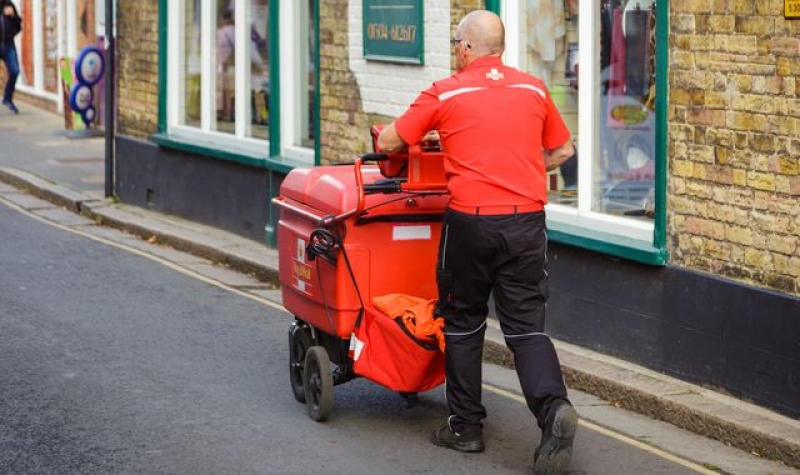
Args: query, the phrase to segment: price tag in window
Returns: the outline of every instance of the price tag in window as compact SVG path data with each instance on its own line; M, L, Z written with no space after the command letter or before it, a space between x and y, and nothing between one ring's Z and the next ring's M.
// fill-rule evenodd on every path
M784 0L784 12L785 18L790 19L800 19L800 0Z

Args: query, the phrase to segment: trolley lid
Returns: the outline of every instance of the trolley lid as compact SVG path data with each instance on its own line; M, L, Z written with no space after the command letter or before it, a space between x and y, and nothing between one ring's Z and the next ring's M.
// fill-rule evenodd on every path
M354 173L353 166L343 165L339 166L322 166L310 168L294 168L283 181L280 188L281 196L320 210L322 214L328 214L337 215L355 208L358 204L358 193ZM364 183L373 183L382 177L377 166L362 166L362 172Z

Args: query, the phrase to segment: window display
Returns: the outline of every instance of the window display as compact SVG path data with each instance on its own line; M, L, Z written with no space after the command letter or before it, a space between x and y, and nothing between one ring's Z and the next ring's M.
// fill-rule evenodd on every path
M245 97L250 96L249 110L245 110L242 119L248 121L246 136L264 139L268 139L268 108L267 104L269 81L269 54L267 38L267 17L268 5L267 0L252 0L244 5L246 9L245 17L250 19L245 25L244 36L248 39L244 53L247 66L238 74L244 74L245 78L244 83L250 91L244 91ZM218 3L217 10L216 49L216 96L217 130L234 134L237 117L236 108L236 56L237 38L243 33L238 31L236 21L236 2L230 1Z
M268 140L269 53L268 40L268 0L250 0L246 2L221 0L211 1L210 10L213 14L213 47L207 53L212 59L213 74L203 76L203 45L207 44L202 37L204 18L203 0L184 0L184 27L182 59L184 78L185 111L182 124L200 128L202 121L201 101L203 84L213 89L214 113L208 120L212 130L235 135L237 121L244 121L245 137ZM245 84L249 90L243 93L250 98L249 107L241 111L237 110L236 94L239 81L237 74L243 75L241 84ZM237 38L246 38L247 47L243 53L248 66L237 71ZM244 11L245 26L241 27L237 24L237 5Z
M527 0L520 4L524 20L520 38L524 51L520 58L521 63L520 68L542 79L548 87L550 93L574 139L578 138L578 95L577 91L578 59L578 39L579 17L577 0L549 0L545 1ZM577 202L577 156L573 156L561 169L550 173L548 182L549 198L551 202L574 206Z
M653 2L647 0L603 0L600 7L601 23L600 101L601 105L600 136L600 153L593 162L595 192L592 202L592 210L628 216L652 216L654 187L655 131L654 98L650 92L655 90L654 51L654 33L655 19Z
M314 0L294 1L285 0L278 5L268 0L178 0L167 3L170 34L166 37L169 57L166 78L167 108L166 112L167 134L174 139L237 154L241 153L260 158L277 154L302 162L313 162L315 142L316 46L316 21L318 5ZM274 58L276 41L281 43L280 56ZM279 129L280 143L269 142ZM278 30L269 26L277 22L288 26ZM270 113L272 107L280 108L281 114ZM281 87L277 87L277 79L281 77Z
M595 0L580 2L584 6L594 4L599 16L599 24L582 23L577 0L528 0L520 2L519 60L520 68L543 79L578 145L581 135L597 137L597 143L581 149L594 151L586 156L574 156L558 170L551 172L548 185L550 203L578 208L580 194L589 194L585 210L637 219L652 218L655 170L655 40L655 4L653 0ZM598 69L587 77L596 78L591 86L594 106L580 108L582 114L591 114L598 119L584 122L596 127L596 131L579 130L579 89L580 54L579 34L582 29L590 29L600 42L592 56ZM578 169L588 167L591 179L578 183Z

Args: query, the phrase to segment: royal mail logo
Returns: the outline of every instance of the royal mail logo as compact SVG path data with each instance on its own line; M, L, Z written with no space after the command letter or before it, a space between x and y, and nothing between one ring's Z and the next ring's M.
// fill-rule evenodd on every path
M298 262L293 262L293 275L298 279L306 281L309 281L311 277L311 269L308 265Z
M497 81L504 78L504 74L500 72L495 68L493 68L486 74L486 78L492 80Z

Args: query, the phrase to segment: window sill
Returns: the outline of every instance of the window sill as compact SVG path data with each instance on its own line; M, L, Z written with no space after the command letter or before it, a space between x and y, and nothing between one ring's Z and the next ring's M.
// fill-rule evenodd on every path
M160 146L195 154L202 155L229 161L243 165L284 173L288 173L295 168L312 166L311 164L283 157L270 157L249 152L232 150L221 150L210 145L191 141L186 139L173 137L164 133L159 133L151 136L150 139Z
M548 220L548 239L552 241L614 256L650 265L663 266L668 262L668 253L666 249L653 246L652 243L609 233L602 232L578 226Z

